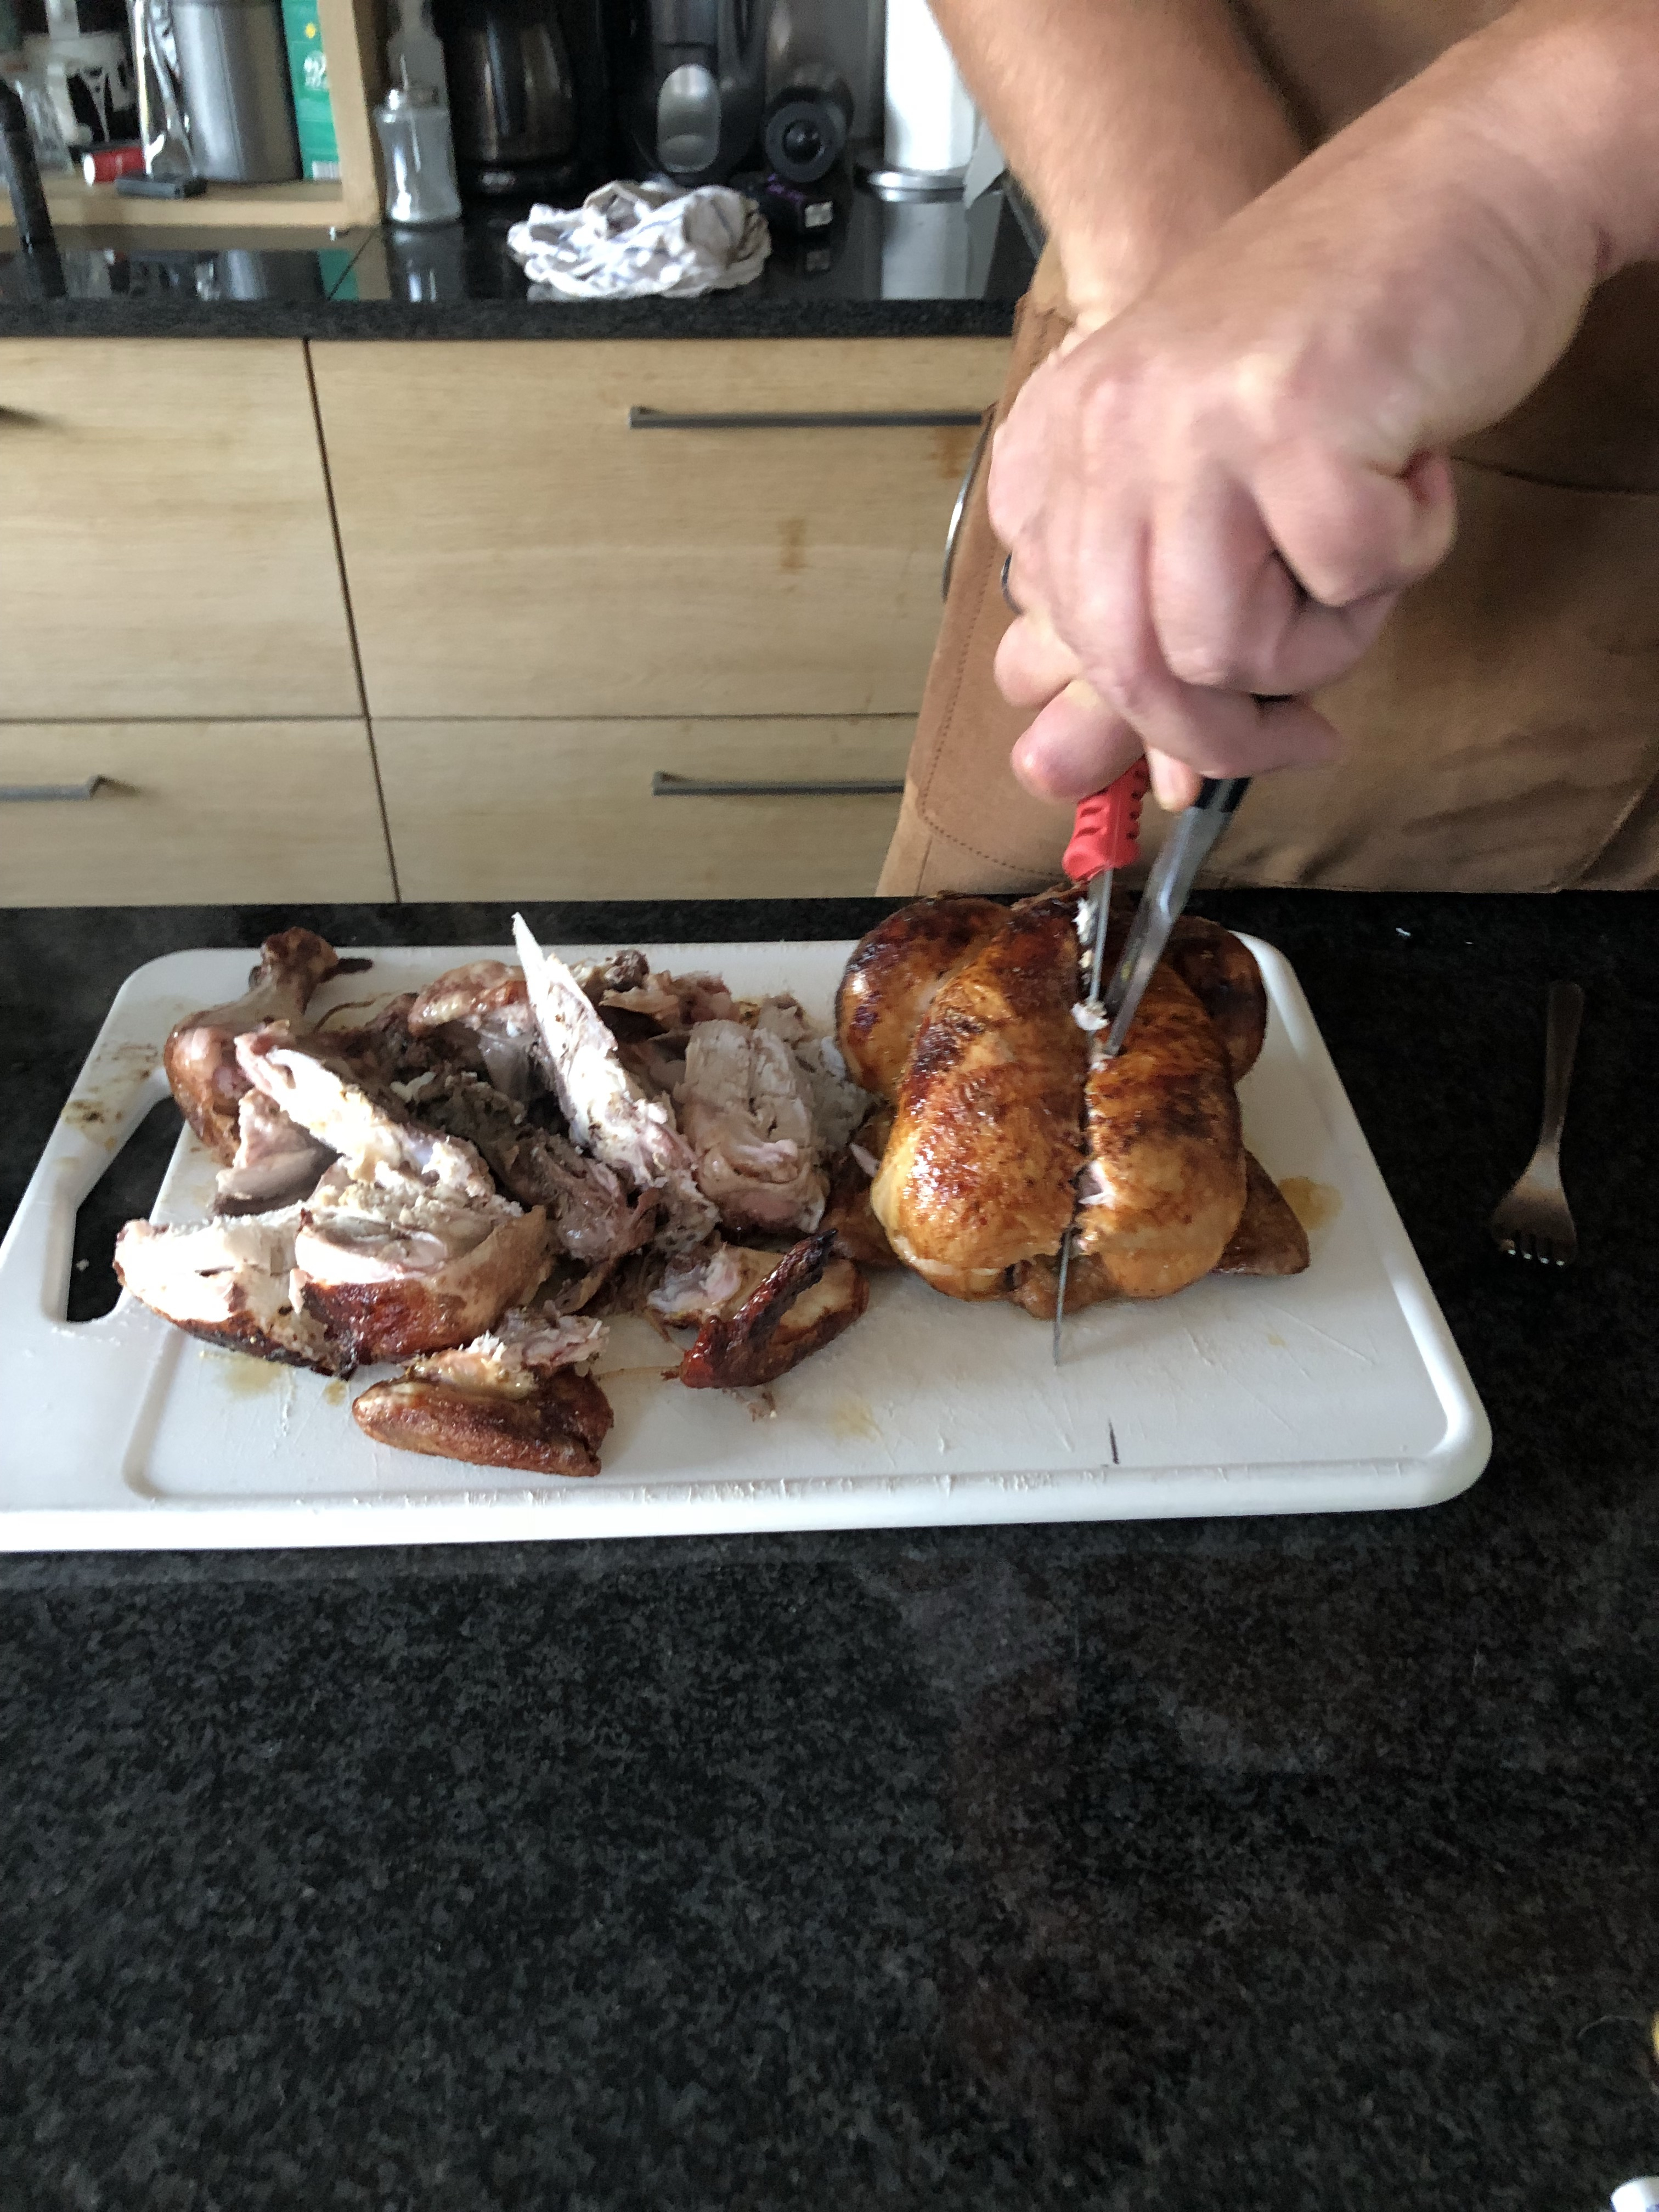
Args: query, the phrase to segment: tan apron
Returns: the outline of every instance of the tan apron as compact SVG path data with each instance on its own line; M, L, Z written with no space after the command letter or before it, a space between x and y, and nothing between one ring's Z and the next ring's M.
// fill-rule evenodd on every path
M1659 886L1659 270L1644 266L1602 288L1566 358L1518 411L1457 451L1459 539L1443 568L1405 597L1377 646L1319 701L1346 741L1338 765L1256 779L1207 881L1367 889L1502 890ZM981 466L963 517L944 618L925 691L898 828L881 879L884 891L1030 889L1054 879L1070 826L1069 811L1032 799L1012 778L1008 750L1029 717L1003 702L993 680L994 653L1007 623ZM1431 0L1261 0L1246 16L1254 46L1312 137L1326 135L1500 8ZM997 416L1070 325L1055 264L1047 255L1017 316L1012 361ZM1155 851L1163 825L1149 808L1146 851Z

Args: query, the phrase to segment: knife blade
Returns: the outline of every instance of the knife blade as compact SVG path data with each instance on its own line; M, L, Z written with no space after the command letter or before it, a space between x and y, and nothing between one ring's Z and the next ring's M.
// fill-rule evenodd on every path
M1194 802L1179 816L1151 872L1116 969L1101 995L1101 951L1096 952L1088 1010L1091 1017L1104 1015L1091 1041L1091 1060L1119 1055L1146 988L1189 896L1196 875L1248 790L1250 778L1206 779ZM1052 1346L1054 1364L1059 1366L1066 1285L1075 1224L1075 1215L1061 1242ZM1098 945L1103 949L1104 930L1097 916L1091 915L1099 929Z
M1138 858L1139 819L1149 781L1147 764L1143 757L1107 788L1080 801L1075 813L1073 832L1062 861L1069 878L1087 886L1079 920L1079 934L1088 961L1088 991L1080 1008L1085 1028L1097 1029L1104 1018L1103 1008L1106 984L1105 949L1109 924L1111 890L1115 870ZM1072 1235L1069 1225L1061 1241L1052 1349L1054 1364L1058 1365Z
M1108 1024L1097 1048L1100 1057L1117 1057L1152 975L1188 901L1198 872L1237 808L1249 786L1250 778L1206 779L1194 802L1182 812L1151 871L1117 968L1106 991L1103 1007Z

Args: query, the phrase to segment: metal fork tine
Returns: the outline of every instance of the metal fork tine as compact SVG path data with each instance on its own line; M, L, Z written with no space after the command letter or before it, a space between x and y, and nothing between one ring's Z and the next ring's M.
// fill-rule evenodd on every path
M1501 1251L1544 1267L1565 1267L1577 1261L1577 1237L1560 1177L1559 1144L1583 1000L1583 991L1575 984L1553 983L1548 994L1544 1113L1537 1147L1520 1178L1494 1208L1488 1231Z

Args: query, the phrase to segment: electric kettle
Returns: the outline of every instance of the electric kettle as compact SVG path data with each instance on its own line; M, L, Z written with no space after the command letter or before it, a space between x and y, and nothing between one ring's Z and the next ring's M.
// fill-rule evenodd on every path
M569 187L578 149L578 95L569 49L556 0L438 0L434 19L443 44L459 181L466 197L521 200L556 197Z

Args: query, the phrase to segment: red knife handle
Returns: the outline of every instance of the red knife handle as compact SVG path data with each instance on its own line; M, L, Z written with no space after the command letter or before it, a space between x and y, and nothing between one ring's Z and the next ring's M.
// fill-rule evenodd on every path
M1149 781L1148 764L1143 757L1105 790L1090 795L1077 805L1073 836L1065 851L1063 864L1067 878L1083 883L1106 868L1118 869L1132 863L1138 857L1139 818Z

